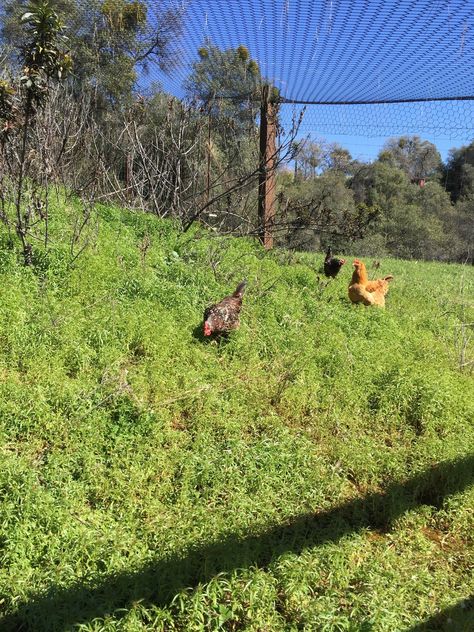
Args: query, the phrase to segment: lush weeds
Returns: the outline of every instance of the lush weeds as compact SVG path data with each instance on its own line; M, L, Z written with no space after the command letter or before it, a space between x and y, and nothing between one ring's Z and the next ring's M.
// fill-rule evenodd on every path
M101 208L97 243L70 266L67 249L56 248L36 259L34 270L22 267L5 239L0 254L0 374L1 606L5 615L2 629L43 630L407 630L426 619L438 630L451 618L459 631L470 624L469 596L473 591L473 503L474 401L470 342L460 340L460 324L474 322L474 270L461 266L384 260L377 274L395 274L385 311L354 306L347 300L348 265L331 283L319 277L320 256L264 252L252 241L212 237L197 228L191 234L179 235L172 223L111 208ZM204 306L233 289L244 276L249 280L241 329L224 342L203 340L198 330ZM68 208L58 209L50 233L61 244Z

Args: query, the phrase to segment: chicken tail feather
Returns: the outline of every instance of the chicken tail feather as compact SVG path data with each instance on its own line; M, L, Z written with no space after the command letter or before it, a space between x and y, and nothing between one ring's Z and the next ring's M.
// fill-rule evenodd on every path
M244 294L247 283L247 279L244 279L237 287L235 291L232 296L235 298L242 298L243 294Z

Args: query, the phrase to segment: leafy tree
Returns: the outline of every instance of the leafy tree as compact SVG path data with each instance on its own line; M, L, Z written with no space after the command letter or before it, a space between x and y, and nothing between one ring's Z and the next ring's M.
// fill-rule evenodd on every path
M449 195L440 183L435 181L429 181L423 188L417 187L413 187L409 189L409 196L421 209L427 219L435 217L441 219L449 217L452 212L453 206Z
M348 183L354 193L355 200L359 203L364 203L379 210L376 223L371 223L371 232L380 236L379 240L370 239L361 244L365 252L374 256L384 252L401 257L436 258L445 245L445 233L441 216L451 208L449 198L437 182L429 182L423 188L411 183L406 171L383 159L370 165L361 166Z
M345 174L350 174L352 162L352 157L349 151L337 143L333 143L328 146L325 155L323 164L326 170L331 170Z
M454 202L465 196L471 196L474 192L474 141L468 145L457 149L452 149L443 170L443 181Z
M257 61L251 58L248 49L241 44L238 48L222 50L208 41L203 47L198 50L199 61L195 62L192 72L186 83L186 89L189 96L196 99L215 116L231 118L242 132L253 126L258 109L255 99L260 96L260 88L262 79Z
M332 170L341 173L347 174L351 171L353 162L350 152L337 143L333 143L329 144L323 140L314 141L308 140L298 142L295 151L295 159L297 162L297 167L296 171L300 170L301 175L306 178L310 177L314 177L319 173Z
M363 201L370 205L376 205L380 206L384 213L389 214L394 206L398 205L407 201L409 196L410 182L406 173L402 169L384 162L375 162L366 170L355 176L355 180L364 178L365 182L365 193Z
M403 258L438 259L441 254L445 245L445 236L443 224L438 218L433 217L428 221L421 208L415 204L404 204L393 208L390 216L385 216L379 230L385 235L387 247L391 255Z
M144 0L90 0L86 3L79 0L51 0L51 6L58 15L64 16L64 21L70 35L70 47L74 55L74 74L81 88L87 85L93 86L99 97L105 102L120 103L130 98L139 70L145 70L150 62L157 63L164 71L172 69L174 62L170 47L172 43L180 33L182 20L182 10L167 7L163 2L155 2L155 11L151 16L149 6ZM21 43L22 34L19 25L21 9L16 0L6 0L2 16L1 40L16 50Z
M251 177L258 177L259 153L259 133L256 120L260 107L262 79L257 61L251 58L249 51L244 45L223 50L207 40L198 51L198 58L186 83L187 95L207 117L207 131L204 150L204 160L201 166L204 183L205 199L217 198L210 211L217 221L226 216L226 228L242 222L243 217L249 226L256 222L257 205L256 187Z
M394 138L387 141L379 155L379 161L389 164L403 170L412 182L418 182L432 175L437 172L441 165L441 158L436 146L428 141L423 141L417 136L403 136L399 138Z
M450 258L462 262L474 264L474 192L464 196L458 201L453 210L451 225L454 229L456 237L451 243Z
M346 185L346 179L343 173L335 171L328 171L318 176L304 180L298 180L286 187L280 195L281 199L281 206L286 209L286 214L283 220L287 223L289 243L293 247L301 247L304 241L306 247L319 248L329 242L336 246L345 244L364 235L372 223L377 219L379 212L377 208L362 204L355 204L352 192Z
M319 169L323 163L325 155L325 146L323 142L306 140L299 143L295 150L295 159L297 163L297 167L305 178L316 176Z

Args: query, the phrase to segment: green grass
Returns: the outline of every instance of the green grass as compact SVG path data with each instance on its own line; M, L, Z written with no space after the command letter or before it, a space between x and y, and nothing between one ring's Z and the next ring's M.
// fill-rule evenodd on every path
M104 206L100 211L98 241L69 268L66 248L59 245L37 259L35 270L25 269L5 244L0 248L0 479L1 503L0 630L124 630L381 631L474 629L468 598L474 591L474 456L474 381L468 365L460 368L461 322L474 322L474 268L386 259L377 274L395 274L385 310L351 305L346 297L350 266L325 287L317 279L322 255L266 253L253 241L214 237L198 229L181 236L169 222ZM205 305L227 294L245 276L249 281L240 330L221 343L205 341L196 333ZM58 209L50 233L60 243L66 233L68 208ZM473 359L473 345L466 344L464 363ZM144 257L140 248L146 235L152 242Z

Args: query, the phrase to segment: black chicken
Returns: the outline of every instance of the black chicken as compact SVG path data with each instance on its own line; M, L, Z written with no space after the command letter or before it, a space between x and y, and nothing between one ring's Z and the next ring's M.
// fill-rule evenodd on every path
M204 315L203 332L206 337L214 334L220 335L239 328L240 322L239 318L242 305L242 300L247 282L245 279L237 287L234 293L226 297L218 303L212 305L206 308Z
M332 256L332 252L331 247L328 247L326 255L324 262L324 273L326 277L330 277L335 278L339 272L341 268L345 263L345 259L338 258Z

